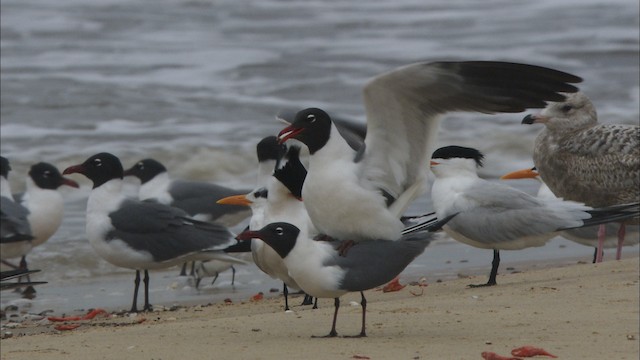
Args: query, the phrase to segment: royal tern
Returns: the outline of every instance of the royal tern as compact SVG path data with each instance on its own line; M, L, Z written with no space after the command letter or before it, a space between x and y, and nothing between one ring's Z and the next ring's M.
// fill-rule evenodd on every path
M300 171L305 172L299 158L299 148L291 147L287 152L286 159L280 159L287 164L272 171L273 175L267 180L266 187L260 188L245 195L234 196L220 200L221 203L245 206L249 206L254 212L249 225L249 230L258 230L270 222L286 221L294 224L309 231L316 232L307 214L303 203L299 197L299 193L292 193L285 184L294 189L301 189L304 178ZM283 260L273 249L258 238L251 241L251 246L254 262L258 268L270 276L284 281L283 290L285 298L285 311L289 310L288 301L288 288L300 289L300 287L291 276ZM308 304L312 299L306 298L304 304Z
M561 236L567 239L583 245L595 248L593 262L596 262L597 255L598 237L599 226L593 226L567 230L561 233ZM509 173L501 177L501 179L534 179L541 183L537 193L537 197L557 198L546 184L542 181L536 167L520 170ZM605 225L606 227L606 237L603 246L605 248L616 248L616 260L620 260L622 248L619 245L617 234L619 225L615 223L609 223ZM632 246L637 245L640 241L640 225L627 225L626 228L627 233L624 241L623 246Z
M477 168L482 166L483 154L476 149L458 146L447 146L437 150L432 154L431 169L435 176L431 194L437 217L442 218L456 214L458 215L443 227L447 234L456 240L478 248L493 249L494 255L490 277L486 284L471 286L490 286L496 284L496 277L500 261L499 250L515 250L544 245L550 238L557 236L560 231L609 222L638 215L640 208L638 203L602 209L595 209L580 203L554 198L539 198L503 184L488 181L478 177Z
M561 101L565 97L558 92L574 92L578 89L570 84L582 81L577 76L546 68L522 64L487 61L419 63L402 67L376 77L363 88L367 121L367 133L364 146L357 151L352 150L338 132L327 113L313 107L298 112L293 123L279 133L279 140L297 139L308 147L310 155L308 174L302 193L307 210L314 224L321 233L347 242L345 249L353 242L372 239L398 240L404 225L399 219L408 206L425 188L426 172L424 165L436 138L440 115L454 111L467 111L487 113L517 113L527 109L544 107L547 101Z

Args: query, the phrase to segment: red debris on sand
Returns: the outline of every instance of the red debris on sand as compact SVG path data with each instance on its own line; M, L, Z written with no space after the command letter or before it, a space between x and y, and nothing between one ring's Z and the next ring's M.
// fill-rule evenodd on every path
M99 314L106 314L108 317L108 313L105 310L101 309L95 309L90 311L90 312L83 316L58 317L48 317L48 320L52 322L78 321L83 320L88 320L92 319Z
M264 295L262 294L264 293L260 292L259 293L254 295L251 297L251 301L258 301L262 300Z
M382 288L383 293L389 292L393 292L402 290L406 285L403 285L399 283L399 277L396 277Z
M354 355L353 354L352 358L357 359L363 359L367 360L371 358L370 357L363 355L356 355L358 354Z
M481 355L484 360L521 360L523 359L512 357L507 357L499 355L493 352L482 352Z
M549 353L543 349L532 346L523 346L512 350L511 353L514 356L527 357L531 357L539 355L544 356L553 357L551 358L556 358L558 357L554 355Z
M67 331L75 329L81 326L81 324L66 324L64 325L58 325L54 327L56 330L63 331Z

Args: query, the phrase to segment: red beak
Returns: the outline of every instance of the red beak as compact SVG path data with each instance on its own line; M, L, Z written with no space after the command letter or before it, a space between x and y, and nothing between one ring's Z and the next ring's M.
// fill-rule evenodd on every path
M72 180L67 178L63 178L62 184L65 185L75 188L79 188L79 184L76 182Z
M288 140L288 139L293 138L299 134L305 129L301 128L297 128L292 125L290 125L281 131L278 135L278 143L281 144Z
M250 240L254 238L261 238L261 233L257 231L244 231L236 236L236 239L240 241L245 241Z
M67 168L63 171L63 175L66 175L76 173L84 174L84 167L81 165L75 165Z

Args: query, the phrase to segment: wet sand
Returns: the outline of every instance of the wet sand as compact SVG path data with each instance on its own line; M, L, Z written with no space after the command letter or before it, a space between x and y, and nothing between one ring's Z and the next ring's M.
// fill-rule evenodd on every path
M132 316L122 315L75 322L83 324L74 330L57 331L49 320L27 321L10 330L13 337L1 340L1 354L3 360L36 359L290 359L481 359L481 352L490 351L507 356L513 348L528 345L541 347L562 359L637 359L639 354L639 262L636 256L620 261L609 261L599 264L578 264L500 275L496 287L469 289L466 284L486 281L485 276L432 283L425 287L410 285L397 292L368 291L367 338L339 338L319 339L310 336L329 333L334 301L321 298L319 309L295 306L292 312L282 312L282 299L270 294L258 301L241 301L203 306L193 306ZM337 328L339 335L353 335L359 333L361 314L359 294L348 294L342 298ZM292 301L298 305L300 297Z

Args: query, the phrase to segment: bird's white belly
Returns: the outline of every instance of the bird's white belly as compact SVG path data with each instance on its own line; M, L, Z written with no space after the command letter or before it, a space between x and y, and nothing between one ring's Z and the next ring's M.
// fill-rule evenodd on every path
M308 176L303 189L303 197L309 216L319 232L341 240L382 239L394 240L398 239L403 228L401 221L388 211L384 198L377 192L364 189L353 178L336 176L335 171L328 171L313 176ZM331 177L322 176L323 173L335 175Z

